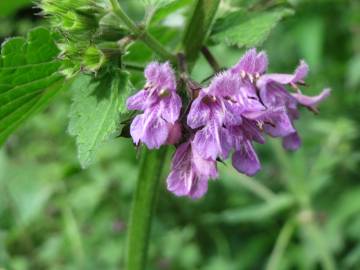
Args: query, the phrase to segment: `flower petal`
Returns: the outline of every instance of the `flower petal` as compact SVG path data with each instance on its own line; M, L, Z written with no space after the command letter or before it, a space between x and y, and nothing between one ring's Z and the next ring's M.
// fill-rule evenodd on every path
M193 176L193 172L190 170L184 171L176 169L176 170L171 171L167 179L167 189L171 192L178 196L185 196L189 195L190 192L192 187Z
M257 83L257 84L260 89L270 82L276 82L283 85L287 84L294 83L301 81L305 78L307 74L309 69L307 64L303 61L301 61L299 65L296 69L294 73L295 74L268 74L261 76Z
M209 106L203 102L203 98L204 96L201 92L200 95L195 99L191 105L191 107L187 117L187 123L191 128L195 129L205 125L209 120L211 111Z
M150 62L152 63L148 64L145 70L145 76L147 80L147 82L154 86L158 88L157 90L159 91L164 88L165 88L171 91L175 91L176 89L176 81L173 69L172 68L169 63L170 62L166 62L161 64L157 62Z
M253 49L248 50L234 67L231 68L231 72L234 73L238 74L242 72L243 71L247 73L253 73L255 69L257 52L255 48L251 48Z
M217 126L215 122L211 121L207 126L200 130L196 132L193 142L194 147L201 157L207 159L216 160L218 156L224 159L227 158L229 152L231 147L231 139L226 129L221 127Z
M143 125L144 115L142 114L138 115L133 119L133 120L130 126L130 134L133 139L134 144L138 144L141 139L143 132Z
M232 163L235 169L242 173L243 173L249 176L253 176L254 175L260 170L261 166L259 160L255 151L250 141L246 140L241 144L241 149L235 152L232 157Z
M182 104L181 99L175 92L172 92L169 97L165 97L165 98L161 100L160 105L161 116L167 121L172 124L173 124L177 121L179 117Z
M283 138L282 143L283 147L288 150L293 151L297 150L301 145L301 141L300 137L299 137L297 132L295 132Z
M145 90L141 90L132 96L129 97L126 102L127 108L130 110L145 110L146 108L146 102L148 95L149 92Z
M267 54L263 51L259 53L258 54L256 58L255 68L254 72L261 74L264 74L262 73L266 72L268 64L268 59Z
M214 130L210 127L208 126L196 132L193 142L193 145L196 150L199 154L199 155L205 159L209 159L216 160L216 159L219 154L219 149L215 137L219 135L213 134L219 132L216 130Z
M274 137L283 137L288 135L296 131L293 126L291 120L288 115L285 110L282 112L278 112L273 114L269 120L269 123L265 123L264 128L266 132L270 135Z
M145 114L144 117L143 128L144 132L142 137L141 140L149 149L160 148L160 146L165 144L168 137L169 131L169 125L165 120L161 118L156 115L156 111L153 111L155 112L149 114Z
M212 160L207 160L201 157L194 147L192 147L192 167L196 173L197 175L201 175L207 178L213 178L213 179L218 177L218 174L216 166L216 161Z
M198 199L200 198L207 192L208 188L208 179L207 179L203 177L199 177L194 181L189 195L193 199Z
M316 106L322 101L330 95L331 90L327 88L328 89L324 89L319 95L311 97L312 96L307 96L299 93L295 93L291 95L302 105L308 107L314 107Z

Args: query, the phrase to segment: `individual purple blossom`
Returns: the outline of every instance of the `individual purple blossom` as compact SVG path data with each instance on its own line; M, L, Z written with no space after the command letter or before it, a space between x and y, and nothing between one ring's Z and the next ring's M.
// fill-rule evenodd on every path
M248 98L255 94L242 82L241 78L229 72L225 72L215 77L209 87L201 90L198 96L193 102L187 118L187 124L193 129L199 129L196 133L194 139L194 146L203 158L210 158L215 160L219 157L223 159L227 158L229 152L233 145L233 140L229 131L229 127L242 125L243 120L243 116L249 115L254 112L260 111L265 109L263 105L257 101L254 95L254 99Z
M173 130L179 117L181 108L181 99L176 92L176 81L173 69L168 62L161 64L157 62L152 62L146 67L145 71L146 83L143 89L138 92L134 95L128 98L127 103L128 110L139 110L144 112L136 116L130 126L130 133L135 144L143 142L149 149L158 148L169 140L169 135L174 135L171 131Z
M216 165L216 161L202 158L193 146L193 142L189 141L179 145L172 160L171 171L167 179L167 186L168 190L178 196L187 196L196 199L202 197L207 192L208 186L208 180L217 178L218 176Z

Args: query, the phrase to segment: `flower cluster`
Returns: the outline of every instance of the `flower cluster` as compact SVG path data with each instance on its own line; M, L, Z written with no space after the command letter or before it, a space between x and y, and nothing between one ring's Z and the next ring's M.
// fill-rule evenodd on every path
M253 146L254 142L265 144L264 134L274 137L281 137L285 149L294 150L300 147L301 141L293 122L299 118L299 105L316 112L316 105L330 94L330 89L325 89L317 96L311 97L303 95L299 87L305 84L304 79L308 72L308 65L302 60L293 74L267 74L268 59L264 52L257 53L256 49L250 49L235 66L217 75L208 86L194 92L189 109L184 109L180 118L182 103L176 92L176 82L174 73L169 64L150 63L145 72L147 82L143 90L128 99L127 105L130 110L140 110L144 113L136 116L131 125L131 136L136 144L142 142L150 149L157 148L165 144L174 144L177 148L172 161L171 171L167 180L168 190L179 196L188 196L192 198L200 198L207 190L208 180L217 178L217 161L226 160L232 153L232 165L240 172L250 176L255 174L261 169L261 164ZM295 90L289 93L287 86Z

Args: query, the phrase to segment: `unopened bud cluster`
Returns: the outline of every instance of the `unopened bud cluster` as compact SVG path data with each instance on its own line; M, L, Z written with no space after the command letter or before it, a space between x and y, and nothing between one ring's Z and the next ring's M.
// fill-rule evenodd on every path
M223 161L232 155L232 164L239 172L251 176L257 173L261 167L259 159L253 146L254 142L265 144L265 135L282 138L284 149L295 150L300 147L301 141L293 123L299 118L298 106L302 106L316 112L316 105L330 94L330 89L323 90L318 96L310 97L302 94L300 87L305 84L304 79L308 72L308 65L302 60L293 74L267 74L268 59L264 52L257 53L255 49L250 49L235 66L217 75L209 85L199 90L191 89L192 93L189 106L182 106L182 101L177 93L175 74L168 62L161 64L156 62L149 64L145 71L146 83L143 89L127 100L128 109L142 111L131 123L130 132L135 144L143 143L150 149L157 148L166 144L172 144L176 146L176 151L172 160L171 171L167 179L168 190L179 196L188 196L192 198L199 198L207 192L208 180L218 178L217 161ZM294 92L288 92L289 87Z
M113 14L108 12L107 1L103 0L96 1L92 0L42 0L39 5L42 10L42 14L48 18L53 29L57 31L60 35L58 45L61 51L60 56L63 60L64 66L62 71L68 78L80 71L91 72L96 72L109 61L120 61L122 50L119 46L118 40L128 34L126 30L120 27L121 24Z

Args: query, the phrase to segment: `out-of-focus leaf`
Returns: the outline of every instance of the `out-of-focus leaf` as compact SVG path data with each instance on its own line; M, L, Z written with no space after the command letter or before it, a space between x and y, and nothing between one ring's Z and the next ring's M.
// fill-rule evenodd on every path
M15 164L8 163L4 174L0 178L0 188L6 191L13 204L13 205L16 210L16 216L17 226L14 226L14 230L22 229L23 227L28 225L39 215L46 205L47 200L48 200L56 187L55 182L49 182L48 179L53 179L55 180L61 176L61 171L57 165L53 164L39 166L39 165L30 163L26 166L21 166L21 169Z
M71 135L75 136L78 150L78 157L82 167L86 168L94 161L98 147L108 140L119 134L120 129L121 115L126 111L125 104L125 98L130 95L131 87L129 81L128 74L119 70L106 74L99 78L94 78L88 75L80 75L73 84L72 89L74 93L73 102L70 113L69 131Z
M205 215L204 218L207 222L219 222L230 223L253 222L258 222L270 218L283 211L290 208L294 204L295 200L291 195L287 194L276 195L276 197L270 201L257 205L253 205L237 209L233 209L227 210L218 214L213 214Z
M360 53L351 58L351 59L348 65L347 80L348 85L351 87L355 87L360 85Z
M34 2L30 0L13 0L9 1L7 0L3 0L1 1L0 2L0 17L2 17L9 16L13 14L19 9L24 7L29 6Z
M165 6L177 1L173 0L141 0L146 7L151 8L155 8L157 9Z
M316 70L320 67L323 51L324 38L325 38L324 20L318 17L310 18L306 20L303 20L295 30L295 35L297 39L297 43L301 52L301 54L308 63L312 71Z
M173 1L162 7L157 10L154 14L151 21L152 23L156 23L164 19L172 13L173 13L179 10L180 9L185 7L193 1L190 0L181 0L177 1Z
M0 64L0 144L2 144L6 139L15 129L35 112L40 110L47 105L56 94L61 90L63 83L62 76L57 72L60 66L60 61L55 59L59 52L49 31L43 28L37 28L29 32L27 39L21 38L13 38L6 41L2 46Z
M228 45L236 45L240 47L251 47L260 45L269 35L271 31L283 17L293 14L291 9L282 8L270 11L260 12L253 12L249 13L243 10L236 11L218 19L214 25L211 37L216 43L224 43Z

